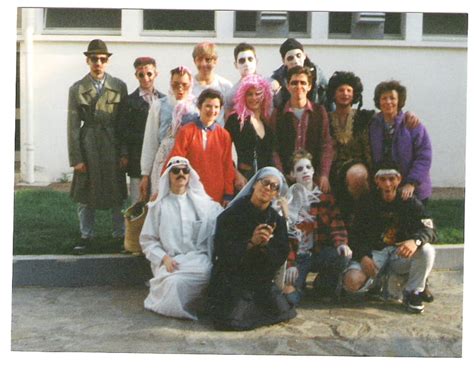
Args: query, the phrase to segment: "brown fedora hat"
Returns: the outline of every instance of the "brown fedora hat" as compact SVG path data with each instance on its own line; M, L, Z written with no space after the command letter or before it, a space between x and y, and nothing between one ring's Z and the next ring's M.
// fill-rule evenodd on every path
M99 39L95 39L91 41L90 40L87 51L84 52L84 55L88 56L92 54L104 54L109 56L113 53L109 53L106 45L105 42Z

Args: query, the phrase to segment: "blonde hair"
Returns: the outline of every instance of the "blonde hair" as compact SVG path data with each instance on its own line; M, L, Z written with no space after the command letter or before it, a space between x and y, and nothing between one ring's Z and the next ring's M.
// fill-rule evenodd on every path
M207 42L203 42L198 44L194 47L192 55L194 61L196 58L205 57L217 59L218 55L217 54L217 49L215 44L213 43Z
M292 167L300 160L304 158L309 160L311 163L313 158L311 154L312 153L310 153L304 149L298 149L292 154L291 158L291 162Z

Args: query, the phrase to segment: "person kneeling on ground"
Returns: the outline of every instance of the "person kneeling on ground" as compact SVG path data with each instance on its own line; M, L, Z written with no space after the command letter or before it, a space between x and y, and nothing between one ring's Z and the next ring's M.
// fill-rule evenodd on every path
M284 292L289 300L296 305L300 302L306 283L306 279L309 272L319 272L314 284L315 291L318 297L336 297L339 278L351 259L352 252L348 245L347 232L339 210L331 193L323 193L313 181L314 169L311 162L312 155L304 150L299 150L294 153L292 158L293 168L291 175L297 182L290 187L288 194L288 211L292 249L288 258L288 266L285 276L285 284Z
M273 279L277 271L284 263L289 251L287 230L285 221L272 206L272 202L280 195L284 195L288 189L283 175L275 167L264 167L257 172L218 218L216 227L214 264L209 287L208 308L217 330L249 330L260 326L269 325L294 318L296 314L295 310L275 284Z
M415 197L409 198L404 200L399 189L402 178L398 165L392 162L384 162L378 168L375 174L375 180L377 191L370 194L361 202L356 212L351 237L351 243L354 253L354 261L360 262L352 262L343 278L343 286L346 291L352 293L357 291L378 288L373 284L379 280L382 274L409 275L403 291L403 302L409 312L420 313L424 310L424 302L430 302L434 299L427 287L426 282L434 264L435 256L435 248L431 245L436 239L436 232L431 218L426 211L422 203Z
M150 292L144 302L145 308L166 316L191 319L197 320L197 312L200 307L201 299L208 284L212 266L211 262L213 235L217 215L222 211L222 207L206 194L197 174L191 167L187 158L175 156L170 159L166 169L159 181L158 199L148 204L148 213L140 237L140 243L146 257L151 263L152 272L154 277L150 280Z

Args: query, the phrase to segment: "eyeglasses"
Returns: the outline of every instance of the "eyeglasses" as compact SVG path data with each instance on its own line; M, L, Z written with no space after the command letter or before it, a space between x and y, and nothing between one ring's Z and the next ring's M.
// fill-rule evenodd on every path
M272 191L278 191L280 187L278 183L275 183L268 179L264 178L259 180L261 184L265 187L269 187Z
M98 63L99 60L102 64L104 64L108 62L108 57L102 57L93 56L89 57L89 58L93 64Z
M296 80L292 80L294 81L290 81L290 85L293 86L297 86L299 84L303 86L307 86L308 84L308 82L306 81Z
M312 168L312 166L311 165L308 165L304 166L299 166L296 168L296 172L300 172L304 170L305 168L309 170L313 169Z
M186 90L188 89L190 85L188 83L172 82L172 86L174 89L178 89L183 88L181 89Z
M143 72L139 72L137 76L140 78L144 78L145 76L145 74ZM150 79L153 75L153 73L149 71L149 72L146 73L146 76L148 76Z
M181 173L181 172L186 175L190 173L190 168L186 166L187 167L173 167L169 170L174 174L177 175Z

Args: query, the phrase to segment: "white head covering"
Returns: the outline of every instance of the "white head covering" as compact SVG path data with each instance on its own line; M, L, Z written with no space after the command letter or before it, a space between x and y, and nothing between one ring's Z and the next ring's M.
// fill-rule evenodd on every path
M203 186L197 173L191 166L187 158L182 157L178 156L174 156L169 160L167 164L166 169L161 176L159 180L158 187L158 196L156 200L152 204L158 202L170 193L170 184L169 173L171 168L184 165L188 166L190 168L189 181L187 188L187 192L194 198L203 198L207 200L211 199L205 191Z
M237 200L241 198L252 194L255 183L259 180L266 177L271 176L275 176L279 181L279 191L278 196L285 196L287 192L288 188L284 175L280 171L274 167L269 166L260 169L256 173L247 183L229 204L228 207L232 206ZM272 206L275 206L275 200L272 201Z

